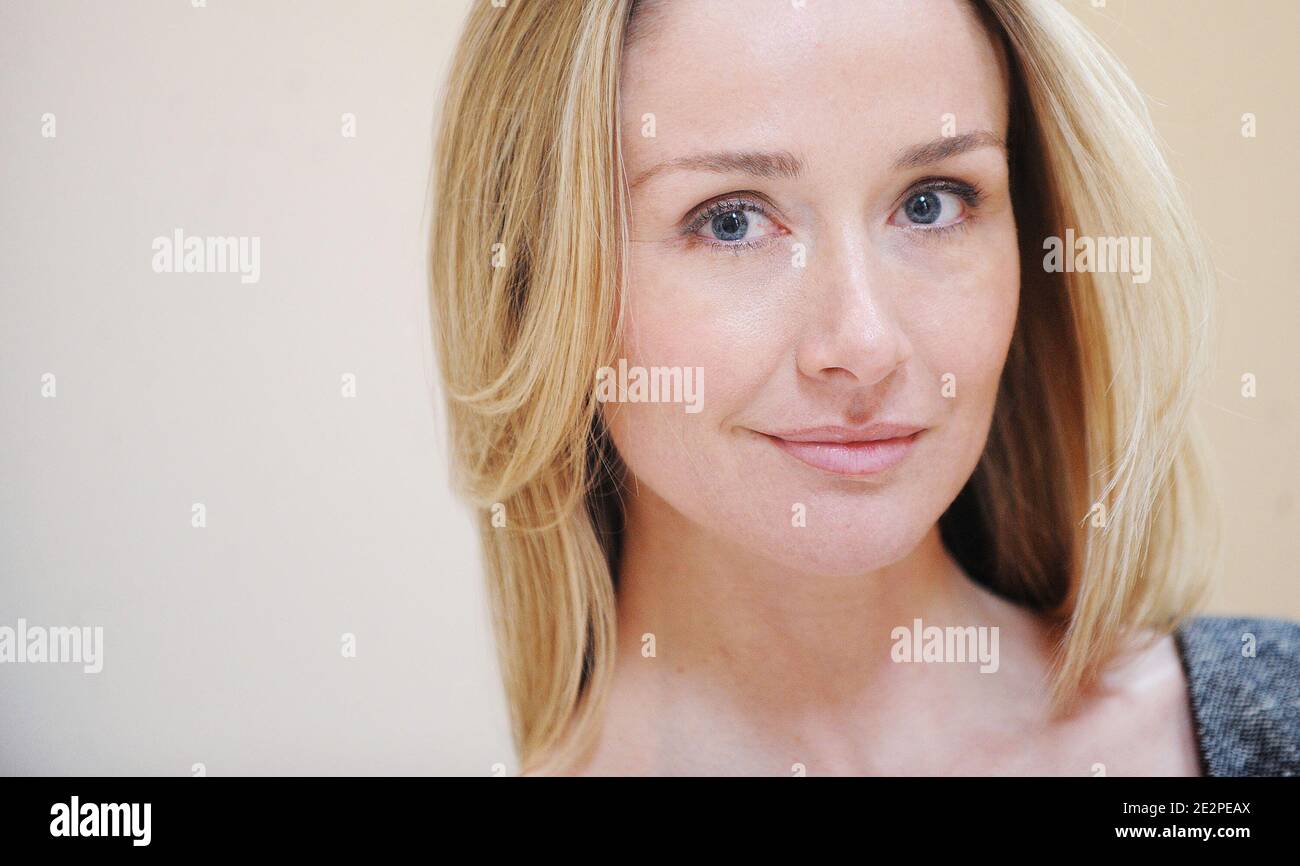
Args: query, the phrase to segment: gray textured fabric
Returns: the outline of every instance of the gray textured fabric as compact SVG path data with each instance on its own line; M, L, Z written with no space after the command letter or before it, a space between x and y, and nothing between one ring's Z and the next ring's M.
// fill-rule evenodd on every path
M1199 616L1186 620L1174 634L1187 677L1204 776L1300 776L1300 622L1272 618ZM1247 635L1253 636L1254 654L1250 656Z

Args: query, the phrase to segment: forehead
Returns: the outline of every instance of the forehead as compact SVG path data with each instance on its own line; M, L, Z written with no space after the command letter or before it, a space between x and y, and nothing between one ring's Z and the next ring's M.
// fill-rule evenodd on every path
M1007 117L1007 81L1003 56L967 0L820 0L799 6L788 0L748 0L744 4L691 0L653 0L647 26L641 27L624 57L621 90L625 154L632 172L645 162L698 147L785 147L807 155L810 162L855 153L858 160L893 151L900 145L935 137L950 113L959 131L980 127L1002 133ZM654 114L655 139L646 139L640 133L646 114Z

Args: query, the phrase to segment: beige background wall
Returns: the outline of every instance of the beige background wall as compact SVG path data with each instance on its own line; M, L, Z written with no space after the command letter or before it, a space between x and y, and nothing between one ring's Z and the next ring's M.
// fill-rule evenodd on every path
M105 670L94 676L67 665L0 665L0 774L51 773L207 773L489 773L496 762L514 770L468 516L449 496L425 320L423 247L432 101L467 1L211 0L200 10L184 0L121 0L111 3L3 0L0 4L0 137L0 625L103 625ZM1295 51L1300 5L1288 0L1111 0L1100 10L1087 0L1068 4L1120 53L1145 91L1223 278L1221 359L1204 405L1221 466L1230 578L1214 600L1216 610L1300 616L1296 519L1296 300ZM245 286L235 274L155 274L150 243L180 227L188 234L259 236L261 281ZM1259 397L1240 397L1241 373L1257 375ZM1258 115L1258 137L1240 137L1242 113ZM356 138L341 135L342 114L356 115ZM342 657L343 634L356 636L357 658ZM191 526L193 503L206 506L206 527ZM341 396L343 375L355 375L356 397ZM54 374L57 397L41 396L44 375ZM45 114L54 114L56 137L42 137Z
M1226 578L1211 602L1215 611L1296 617L1300 609L1300 543L1296 489L1300 476L1300 405L1297 401L1300 313L1295 277L1300 261L1300 211L1282 203L1300 201L1300 182L1294 169L1300 130L1295 103L1300 70L1295 34L1300 32L1300 3L1289 0L1112 0L1095 10L1090 0L1074 0L1065 4L1118 54L1148 98L1152 114L1193 213L1206 238L1220 277L1218 364L1201 406L1214 446L1226 523ZM1256 138L1242 137L1242 114L1256 116ZM1257 397L1242 397L1242 375L1255 375Z

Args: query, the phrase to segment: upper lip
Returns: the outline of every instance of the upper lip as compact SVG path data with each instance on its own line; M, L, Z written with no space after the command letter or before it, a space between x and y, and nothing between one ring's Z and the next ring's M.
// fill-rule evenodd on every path
M867 425L857 426L828 425L765 433L769 436L791 442L847 444L861 442L886 440L907 437L927 428L920 425L898 422L878 422Z

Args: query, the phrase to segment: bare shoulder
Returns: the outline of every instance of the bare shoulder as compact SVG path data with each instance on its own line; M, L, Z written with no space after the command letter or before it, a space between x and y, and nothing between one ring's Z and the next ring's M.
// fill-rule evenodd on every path
M580 757L572 757L563 762L556 762L525 774L533 776L568 777L598 777L648 775L648 770L643 762L636 760L638 750L626 744L611 743L608 736L602 736L596 746ZM603 733L609 733L607 728Z
M1106 775L1144 775L1198 776L1202 770L1188 681L1174 635L1140 635L1129 651L1116 659L1089 696L1087 707L1079 721L1096 753L1094 764L1103 767Z

